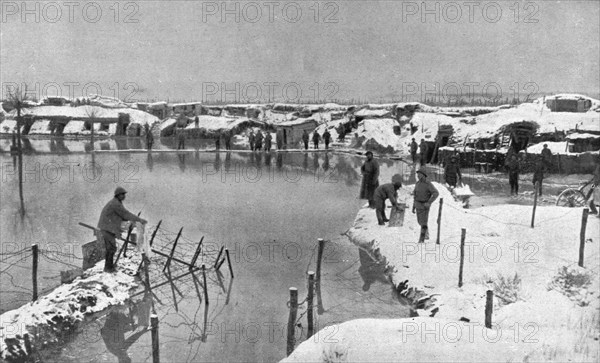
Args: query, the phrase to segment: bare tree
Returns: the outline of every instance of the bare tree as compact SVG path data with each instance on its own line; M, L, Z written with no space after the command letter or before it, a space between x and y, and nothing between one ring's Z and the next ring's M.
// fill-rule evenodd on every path
M92 154L94 151L94 123L96 122L98 113L96 108L93 106L87 106L86 111L86 113L88 117L91 124L91 146Z
M25 212L24 206L23 187L23 175L22 168L23 170L22 153L21 128L23 123L22 116L22 110L28 106L27 86L23 91L20 87L16 87L14 90L8 91L7 102L11 107L17 111L16 118L17 140L17 154L18 166L19 188L19 194L21 206L21 215L24 216Z

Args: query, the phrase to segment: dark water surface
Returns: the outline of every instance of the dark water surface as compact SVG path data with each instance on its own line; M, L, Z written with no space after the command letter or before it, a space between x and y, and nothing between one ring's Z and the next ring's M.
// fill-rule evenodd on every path
M162 361L275 361L285 357L289 287L298 287L300 301L306 297L306 272L316 268L316 238L330 240L324 255L323 298L325 313L318 316L318 328L360 317L404 317L408 313L395 299L381 268L340 235L350 227L363 201L357 199L362 159L344 155L308 153L187 153L124 154L70 155L38 154L24 156L25 181L24 186L25 218L19 216L18 178L11 168L13 160L8 154L0 156L3 167L1 198L1 238L3 250L19 250L37 242L47 254L40 262L40 288L49 288L57 283L58 272L81 264L81 245L93 239L90 231L77 225L79 221L95 225L102 208L119 184L127 189L126 208L147 218L151 229L162 219L162 225L155 244L169 249L177 231L183 226L183 237L177 247L181 259L189 260L198 241L203 235L206 248L214 253L223 244L231 251L235 277L232 281L226 267L221 268L222 276L212 272L207 275L210 303L207 310L199 297L201 274L189 275L156 289L154 300L159 322ZM137 296L133 304L101 314L86 322L65 347L49 347L44 354L46 361L151 361L150 334L143 329L147 319L149 297ZM30 298L30 259L11 267L1 276L3 309L14 308ZM168 280L160 270L165 259L156 258L151 275L156 284ZM306 338L306 316L302 316L298 327L299 343ZM187 270L173 262L172 278ZM335 335L335 325L329 331Z

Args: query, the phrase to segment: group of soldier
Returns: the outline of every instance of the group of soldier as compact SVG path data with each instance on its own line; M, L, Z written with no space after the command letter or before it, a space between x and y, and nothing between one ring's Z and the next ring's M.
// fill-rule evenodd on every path
M366 154L367 159L361 167L361 172L363 176L359 198L369 200L369 207L375 210L377 220L379 225L385 225L389 220L386 216L385 209L386 205L385 202L389 199L395 209L401 213L405 211L405 205L398 202L398 196L397 192L402 186L402 178L400 174L395 174L392 178L391 182L379 186L379 165L377 161L373 159L373 154L370 150ZM423 243L429 238L428 223L430 207L440 194L435 187L427 178L428 176L424 169L417 170L418 179L413 191L413 200L412 213L416 214L418 223L420 227L419 243Z
M319 143L321 139L321 135L315 130L314 130L312 138L314 149L319 149ZM329 144L331 140L331 135L328 130L325 130L322 136L322 138L325 144L325 149L329 149ZM302 141L304 145L305 150L308 150L309 146L309 135L307 131L308 130L304 130L302 136Z

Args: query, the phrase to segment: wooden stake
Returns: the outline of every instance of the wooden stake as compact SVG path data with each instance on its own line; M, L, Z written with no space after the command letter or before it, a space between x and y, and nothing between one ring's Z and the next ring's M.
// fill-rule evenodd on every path
M216 269L218 272L221 266L222 266L226 259L227 258L224 258L217 264Z
M485 316L485 327L489 329L493 328L492 327L492 320L493 304L493 300L494 294L492 290L487 290L486 295Z
M314 287L315 273L312 271L308 271L308 285L307 308L307 318L308 322L307 335L307 339L311 337L314 333L314 323L313 319L314 309L313 303L314 293Z
M321 293L321 264L324 248L325 241L321 237L318 240L318 252L316 274L316 281L315 283L317 299L317 306L318 306L317 310L319 315L323 314L324 310L323 305Z
M229 250L227 249L225 249L226 256L230 273L232 279L234 276L234 275L230 258Z
M224 247L223 245L220 249L214 264L214 266L215 268L220 261L220 258L223 252L224 248Z
M438 215L437 222L437 235L436 244L440 244L440 238L441 222L442 214L443 202L443 198L440 198Z
M298 290L294 287L289 287L290 297L290 310L287 329L287 356L289 356L293 351L295 347L295 329L297 313L298 305Z
M33 295L32 300L35 301L38 299L37 273L38 271L38 248L37 244L34 244L31 246L33 255L32 272L32 277Z
M536 211L538 194L539 190L539 183L537 180L536 183L534 185L534 202L533 206L531 224L531 228L534 228L535 215Z
M461 230L461 234L460 255L459 276L459 278L458 287L462 287L463 283L463 276L464 256L464 252L466 233L466 229L462 228Z
M128 229L128 232L125 240L124 243L115 260L115 265L118 261L122 252L124 257L127 257L126 254L132 231L134 227L134 223L131 223ZM141 210L137 215L139 217L141 214Z
M171 252L163 269L163 273L167 268L169 268L172 258L173 260L173 255L175 251L177 244L178 241L181 235L183 228L184 227L181 227L173 244L173 246Z
M203 236L200 241L198 245L192 260L189 267L190 269L194 267L197 260L201 252L204 236Z
M24 333L23 335L25 347L25 351L27 356L30 357L32 353L32 350L30 337L28 333ZM25 360L25 361L29 361L29 360ZM31 360L31 361L35 361L33 360Z
M159 363L160 361L159 350L159 343L158 324L159 324L157 315L152 313L151 318L151 325L152 345L152 349L153 363Z
M205 305L207 305L209 304L209 300L207 288L206 269L205 264L202 264L203 283L203 287L205 298Z
M585 266L584 265L584 256L585 238L586 228L588 215L589 211L588 208L584 208L582 214L582 218L580 234L579 258L578 265L581 267Z

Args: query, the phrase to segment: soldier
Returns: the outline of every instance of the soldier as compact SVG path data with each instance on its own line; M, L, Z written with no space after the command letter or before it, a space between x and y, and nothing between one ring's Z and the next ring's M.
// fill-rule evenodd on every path
M248 138L249 138L250 150L253 151L254 151L255 140L255 136L253 132L254 131L250 131Z
M519 187L518 183L520 168L520 163L516 154L514 152L506 163L506 166L508 173L509 182L511 190L510 195L518 195L518 191Z
M542 184L544 177L544 173L546 170L546 165L543 160L543 159L540 158L540 160L537 160L534 166L534 171L533 178L532 182L534 187L534 193L536 193L536 182L537 184L537 189L539 192L539 196L542 196Z
M424 139L422 139L419 146L420 152L420 164L421 166L425 166L427 159L427 155L428 147Z
M325 145L325 149L328 149L328 146L330 142L331 136L328 130L325 130L324 135L323 133L323 138Z
M462 177L459 165L458 164L458 158L456 155L452 155L449 163L445 166L444 173L444 177L446 182L450 187L455 188L457 185L457 181L461 181Z
M226 150L231 150L231 131L225 131L223 137L224 135L224 139L225 145Z
M261 131L259 130L256 135L255 142L255 150L261 150L262 148L263 135Z
M544 144L543 146L543 150L541 152L542 160L544 164L547 169L551 168L552 164L552 153L550 149L548 148L548 144Z
M419 243L423 243L425 239L429 239L428 224L429 211L432 204L438 196L439 194L437 190L430 181L427 180L427 174L422 170L417 170L418 178L419 179L415 185L413 193L414 195L414 200L412 212L417 214L417 220L421 228Z
M305 150L308 150L309 138L309 136L306 130L303 130L302 139L302 140L304 144Z
M265 138L265 151L269 151L271 150L272 136L270 132L267 132Z
M596 207L597 204L600 204L600 153L596 158L596 167L594 172L594 176L592 180L593 194L591 199L589 203L590 211L592 214L596 215L596 217L600 218L600 213Z
M176 130L178 140L178 144L177 149L185 149L185 138L186 140L184 128L179 128L177 132Z
M400 209L400 206L397 202L397 191L402 185L402 178L400 174L395 174L392 178L392 183L383 184L376 189L374 193L374 205L375 207L377 220L379 225L385 225L385 222L389 221L385 215L385 200L389 198L394 208Z
M416 142L414 138L413 137L410 146L410 153L412 158L413 164L415 164L417 159L416 158L418 148L418 144Z
M363 176L360 192L359 199L367 199L369 202L369 207L375 208L373 197L375 190L379 185L378 179L379 173L379 165L377 161L373 159L373 153L369 150L366 154L367 159L361 167L361 172Z
M148 124L145 124L144 129L145 127L145 133L147 146L147 150L151 150L153 145L153 141L154 141L152 133L150 128Z
M104 271L110 273L115 272L115 267L113 261L114 254L117 250L116 237L121 237L121 222L126 221L132 221L139 222L146 224L146 220L141 218L130 212L124 207L122 203L125 198L126 190L121 187L117 187L114 192L114 198L109 201L102 210L97 227L100 233L106 247Z
M319 133L315 130L313 134L312 140L314 145L314 149L318 149L318 148L320 137Z

